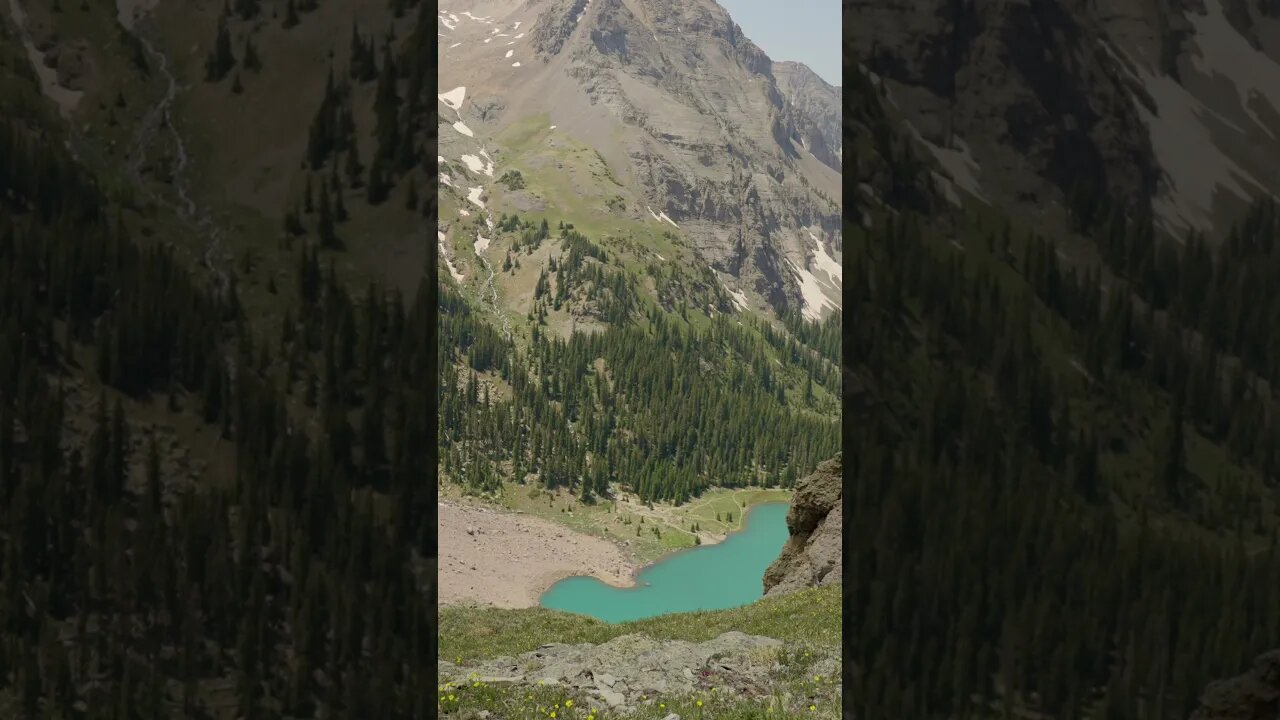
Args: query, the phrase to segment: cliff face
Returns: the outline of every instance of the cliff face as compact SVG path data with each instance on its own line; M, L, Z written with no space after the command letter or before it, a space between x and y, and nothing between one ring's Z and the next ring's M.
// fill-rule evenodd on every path
M1280 173L1270 161L1280 149L1280 30L1272 3L1247 0L1144 0L1132 3L1101 3L1084 0L929 0L913 4L852 0L851 52L889 88L891 99L952 179L980 198L1006 206L1033 209L1037 218L1081 189L1098 192L1138 213L1152 212L1160 228L1179 234L1192 227L1212 236L1252 198L1280 189Z
M1213 683L1206 690L1201 700L1199 708L1191 715L1191 720L1274 720L1280 716L1280 649L1259 656L1250 670L1243 675Z
M840 93L799 63L775 63L743 33L724 8L709 0L531 0L512 10L509 0L494 0L472 10L499 18L509 31L500 40L487 25L474 35L476 23L463 19L441 57L441 87L466 87L471 103L463 110L465 122L478 138L493 138L531 117L545 115L561 137L595 147L617 181L620 203L614 213L640 223L661 221L693 251L700 263L716 270L728 293L743 293L741 302L753 307L795 310L817 318L840 306L842 247ZM502 98L505 108L482 119L472 111L491 94ZM514 45L510 62L493 63L491 41ZM527 29L532 55L520 55L524 45L514 37ZM487 150L502 164L501 146L491 141Z
M809 587L839 582L842 570L842 457L838 456L821 464L815 471L798 482L787 518L790 537L778 559L766 570L764 581L765 596L775 596Z

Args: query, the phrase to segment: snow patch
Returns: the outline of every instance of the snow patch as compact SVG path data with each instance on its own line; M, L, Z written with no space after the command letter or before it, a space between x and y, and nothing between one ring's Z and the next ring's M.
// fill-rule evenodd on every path
M514 62L512 65L512 67L520 67L522 63L518 62Z
M1255 49L1232 27L1223 10L1221 0L1204 0L1206 15L1186 14L1195 31L1195 42L1200 54L1191 58L1196 69L1210 76L1222 75L1235 86L1241 105L1250 118L1271 137L1277 137L1250 106L1251 100L1264 99L1276 112L1280 112L1280 66L1264 53Z
M674 227L680 227L666 215L664 211L657 216L661 219L669 223Z
M438 244L439 250L451 275L457 282L461 283L464 279L463 274L458 271L451 261L447 253L445 245L445 234L438 230Z
M463 43L459 42L453 44L449 46L449 49L455 48L461 45Z
M487 163L480 158L474 155L462 155L460 158L472 172L483 174L493 177L494 164L491 160Z
M473 187L468 194L467 199L474 204L483 209L485 205L481 198L483 191L483 187Z
M445 27L451 30L455 29L456 25L456 21L452 23L448 20L442 17L441 16L440 21Z
M464 208L459 208L458 211L461 217L469 217L472 213Z
M821 241L812 232L808 232L809 237L813 240L816 249L814 259L815 264L818 270L827 274L833 282L829 283L834 287L842 285L842 265L830 255Z
M456 112L459 110L465 98L466 86L461 86L449 91L438 95L438 99Z
M446 185L451 187L455 187L452 182L450 176L442 173L440 176L441 181Z
M486 251L490 245L491 239L478 234L477 237L473 245L476 255L480 255Z
M525 33L520 33L516 35L515 34L514 38L517 39L524 37Z
M459 133L468 137L474 137L474 134L468 126L461 121L453 123L452 127Z
M1201 119L1208 109L1171 77L1151 75L1140 67L1139 73L1146 89L1156 103L1157 111L1154 115L1140 102L1135 101L1136 109L1147 125L1155 157L1165 172L1164 186L1153 201L1153 208L1166 229L1193 227L1203 230L1210 230L1214 194L1220 186L1246 199L1251 196L1239 180L1261 187L1257 180L1217 148L1210 131Z
M556 125L552 125L548 128L551 130L557 129L555 128L557 127Z
M522 24L522 21L517 21L513 23L512 29L514 30L518 30L520 25Z
M505 58L509 58L513 55L514 51L509 49L506 53Z
M805 269L798 266L788 258L787 263L797 275L800 281L801 290L803 301L803 316L807 319L816 321L821 319L824 310L830 308L834 310L837 306L823 293L822 284L814 274Z
M980 166L972 156L968 145L959 137L952 137L952 147L946 148L935 145L924 138L914 126L908 122L908 130L927 148L950 177L952 181L985 203L990 204L981 191L981 187L976 175L980 170ZM960 205L960 200L951 188L944 185L944 193L953 204Z
M654 213L650 207L646 205L646 208L651 216L656 221L661 221L658 215Z

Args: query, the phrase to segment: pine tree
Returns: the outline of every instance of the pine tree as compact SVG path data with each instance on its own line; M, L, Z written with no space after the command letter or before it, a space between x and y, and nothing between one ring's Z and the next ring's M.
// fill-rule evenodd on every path
M369 168L369 176L366 191L366 198L370 205L377 205L386 200L388 193L388 187L383 168L383 160L379 157L375 157Z
M364 169L359 159L358 152L358 147L353 136L346 158L345 170L347 177L347 183L352 188L360 188L364 185L362 176Z
M299 17L295 5L294 0L286 0L286 7L285 16L282 22L282 27L289 29L299 24Z
M419 201L415 178L411 175L408 179L406 193L406 208L410 210L414 210L418 208Z
M234 94L242 94L244 89L241 80L240 73L237 71L234 76L231 88L231 92Z
M335 220L339 223L345 222L350 218L344 202L341 190L335 190L334 195L334 210Z
M322 189L320 193L319 212L317 223L317 234L321 242L322 247L330 248L337 247L338 243L334 228L334 223L328 189Z
M242 20L249 20L257 16L260 10L260 5L259 0L236 0L235 8L237 13Z
M262 63L251 36L246 35L244 44L243 55L243 67L247 70L257 73L262 69Z
M205 79L209 82L216 82L222 80L235 65L236 61L231 49L231 38L225 15L219 21L214 46L206 60L205 67Z

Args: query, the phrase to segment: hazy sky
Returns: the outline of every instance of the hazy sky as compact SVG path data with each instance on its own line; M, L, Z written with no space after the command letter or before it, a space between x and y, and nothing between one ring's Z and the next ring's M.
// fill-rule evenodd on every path
M830 84L841 85L841 0L717 0L742 28L743 33L775 61L788 60L802 62Z

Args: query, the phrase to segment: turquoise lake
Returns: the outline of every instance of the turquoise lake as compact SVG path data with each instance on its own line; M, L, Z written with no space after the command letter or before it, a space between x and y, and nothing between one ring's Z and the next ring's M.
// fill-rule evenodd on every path
M641 570L634 588L614 588L592 577L571 577L556 583L543 594L540 601L542 607L592 616L607 622L616 623L671 613L732 608L750 603L763 596L763 576L766 569L778 556L788 537L785 519L788 507L787 503L766 503L748 509L744 529L730 535L719 544L699 546L673 554Z

